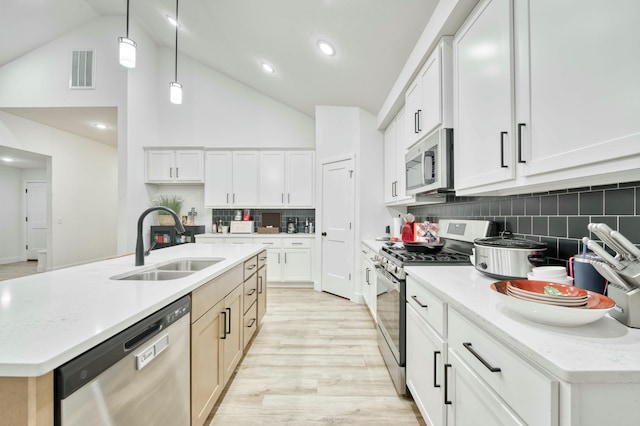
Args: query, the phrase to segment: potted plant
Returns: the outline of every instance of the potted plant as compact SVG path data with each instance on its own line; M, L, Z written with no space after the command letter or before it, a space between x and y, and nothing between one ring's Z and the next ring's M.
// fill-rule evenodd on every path
M179 197L175 195L158 195L153 201L153 206L161 206L166 207L172 210L179 216L182 208L183 200ZM158 214L158 219L159 225L164 226L174 226L175 222L172 216L168 213L159 209Z

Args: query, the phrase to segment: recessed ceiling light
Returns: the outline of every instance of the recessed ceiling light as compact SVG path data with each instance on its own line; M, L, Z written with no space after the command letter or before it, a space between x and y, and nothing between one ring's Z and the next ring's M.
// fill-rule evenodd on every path
M275 71L275 69L270 65L268 63L262 62L262 64L261 65L263 70L268 73L274 73Z
M335 55L335 50L333 46L329 43L325 41L321 40L317 43L319 48L322 52L323 53L328 56L332 56Z
M171 16L170 15L166 15L167 20L174 26L179 26L177 21Z
M9 162L13 162L14 160L13 158L5 157L4 158L3 156L2 161Z
M102 130L106 129L107 127L107 125L102 123L95 123L94 126L99 129Z

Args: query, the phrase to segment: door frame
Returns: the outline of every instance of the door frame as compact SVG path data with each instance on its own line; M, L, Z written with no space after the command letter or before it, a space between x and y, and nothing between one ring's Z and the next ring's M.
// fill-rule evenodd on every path
M322 291L322 273L324 265L323 252L323 239L322 234L324 226L322 195L323 195L323 184L322 173L325 165L342 161L350 160L353 162L354 172L357 172L356 153L347 153L337 156L324 158L319 161L319 177L317 180L316 205L316 231L318 235L316 239L316 260L317 269L315 275L317 279L314 283L314 290L318 291ZM352 261L351 280L355 283L356 277L354 257L354 253L356 229L355 216L356 205L355 199L351 206L351 221L352 225L351 240L351 246L352 250L348 251ZM355 184L356 178L352 179L354 199L356 195ZM355 294L355 286L354 288L354 296Z
M32 179L27 179L22 181L22 191L23 197L22 208L22 218L26 218L27 212L27 197L26 193L28 184L33 183L45 183L47 189L45 210L46 210L47 221L46 240L46 247L47 252L46 261L45 270L50 270L52 255L52 212L51 208L52 204L52 187L50 180ZM27 241L27 226L25 222L21 220L22 228L22 237L21 258L22 262L27 260L27 251L26 247ZM50 176L50 169L49 162L47 162L47 176Z

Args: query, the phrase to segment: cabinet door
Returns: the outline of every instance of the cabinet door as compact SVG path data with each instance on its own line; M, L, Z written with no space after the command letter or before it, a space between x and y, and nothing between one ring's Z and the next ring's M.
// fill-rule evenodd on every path
M412 145L420 139L421 135L419 124L419 116L422 112L422 89L420 83L420 78L416 78L409 87L405 95L406 117L405 116L406 123L405 128L407 144Z
M166 150L151 151L146 151L146 164L147 168L146 172L147 182L171 182L175 179L174 160L175 160L174 151Z
M312 281L311 272L311 253L310 249L283 249L282 251L284 259L283 270L283 281Z
M314 191L315 187L314 176L315 163L314 162L314 153L310 151L292 151L287 153L287 162L286 197L285 202L288 207L314 207Z
M406 156L408 145L406 138L407 134L405 130L406 123L405 116L405 110L403 109L396 116L396 126L395 156L394 156L396 165L395 168L395 179L396 183L395 188L395 200L398 201L407 200L413 198L412 196L406 195Z
M479 5L458 32L454 41L454 97L455 101L454 124L456 131L455 168L455 189L462 189L487 184L501 182L515 178L515 168L512 145L513 140L512 123L513 106L512 95L513 80L512 75L511 0L487 0Z
M267 309L267 276L268 266L266 265L259 269L258 274L258 297L257 306L258 326L262 325L262 321Z
M243 352L243 316L242 307L243 285L239 285L235 290L225 297L224 302L223 316L226 320L225 329L223 333L223 371L224 385L228 382L240 360Z
M260 207L284 206L285 202L285 156L284 152L277 152L265 151L260 153L259 176L259 187Z
M283 281L282 272L282 267L283 259L281 249L267 249L267 281Z
M255 151L235 151L231 153L233 158L232 183L233 189L231 202L234 206L245 207L256 207L258 204L258 153Z
M453 352L449 351L449 363L445 367L445 374L447 378L447 385L444 390L444 398L451 403L446 405L447 413L447 425L451 426L484 425L525 425L526 423L519 418L477 375L461 360Z
M232 159L231 152L225 151L207 151L205 154L205 171L204 194L204 203L206 208L219 207L229 207L231 204L232 180Z
M191 409L192 425L199 426L203 424L221 393L224 386L221 358L222 352L223 316L220 312L224 309L221 301L191 325Z
M204 169L203 152L199 150L180 150L175 152L175 177L176 181L185 182L204 182Z
M640 154L640 56L639 52L640 40L637 19L640 14L640 2L631 0L616 2L614 7L607 2L591 0L578 3L547 0L515 2L515 25L518 51L516 72L521 77L516 91L517 107L517 122L522 139L519 143L524 151L521 155L523 175L528 176L634 156ZM610 26L615 22L615 30ZM637 168L638 161L632 167Z
M386 203L395 202L397 182L396 171L397 166L396 157L396 127L397 120L393 120L389 125L384 132L384 199Z
M443 402L443 377L446 352L446 346L443 340L429 327L412 306L407 305L406 345L406 381L414 400L428 425L445 425L445 410Z
M442 123L441 79L441 51L439 45L427 61L421 72L420 77L422 93L422 111L419 117L419 123L421 131L421 136L429 134L435 128Z

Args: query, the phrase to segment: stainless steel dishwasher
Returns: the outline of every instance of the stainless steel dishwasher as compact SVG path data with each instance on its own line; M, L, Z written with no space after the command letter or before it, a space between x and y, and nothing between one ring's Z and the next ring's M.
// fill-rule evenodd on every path
M168 425L177 426L190 424L190 317L191 303L190 296L185 296L65 364L55 370L55 424L61 426L78 425Z

